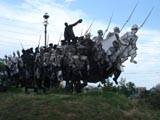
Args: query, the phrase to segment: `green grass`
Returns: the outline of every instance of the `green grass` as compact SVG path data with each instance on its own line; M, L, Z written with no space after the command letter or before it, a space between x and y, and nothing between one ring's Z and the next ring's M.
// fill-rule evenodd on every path
M43 94L25 94L23 89L11 88L11 89L4 93L0 93L0 120L156 120L160 119L160 112L155 113L146 107L143 110L141 106L138 102L129 100L129 99L124 96L117 93L104 91L93 91L85 93L68 95L61 91L57 91L57 92L52 91L45 95Z

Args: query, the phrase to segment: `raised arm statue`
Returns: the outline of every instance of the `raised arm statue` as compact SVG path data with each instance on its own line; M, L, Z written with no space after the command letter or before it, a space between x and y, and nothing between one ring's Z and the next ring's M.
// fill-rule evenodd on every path
M78 23L82 23L82 21L84 20L80 19L78 21L72 24L68 25L68 23L65 23L64 37L65 41L70 42L71 42L72 39L72 42L76 43L76 39L73 29L74 25L75 27Z

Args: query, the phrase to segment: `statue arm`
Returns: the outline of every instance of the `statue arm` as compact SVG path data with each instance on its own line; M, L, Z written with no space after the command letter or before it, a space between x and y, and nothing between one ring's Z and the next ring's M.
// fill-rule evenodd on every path
M79 19L78 21L74 23L69 25L69 26L73 27L77 25L77 24L82 22L82 19Z
M120 41L122 44L129 45L129 39L128 41L129 35L128 31L127 33L124 34L120 39Z
M97 36L96 36L92 38L92 41L96 42Z

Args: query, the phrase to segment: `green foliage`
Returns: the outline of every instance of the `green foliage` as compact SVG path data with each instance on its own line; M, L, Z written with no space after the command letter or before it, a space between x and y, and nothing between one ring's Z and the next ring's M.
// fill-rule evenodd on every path
M146 91L142 91L140 95L141 100L142 99L145 99L149 97L150 95L150 91L148 90L144 90Z
M5 66L1 60L0 63L0 92L5 91L6 91L9 86L9 82L7 77L7 73L5 69Z
M122 78L120 82L119 83L119 87L118 85L119 91L119 92L127 96L128 97L130 97L135 94L136 90L136 87L134 83L130 82L126 83L126 80Z
M134 83L130 82L126 83L126 80L122 78L119 82L119 85L117 86L113 86L113 83L108 80L107 81L103 89L103 90L108 91L118 92L125 95L125 96L129 97L135 94L136 90L136 87Z
M147 102L151 105L153 109L159 109L160 111L160 93L158 92L156 92L151 94L146 98L146 102Z
M115 85L114 87L112 82L110 82L109 78L104 85L103 90L106 91L112 91L116 92L118 90L116 86Z
M1 60L0 62L0 72L4 71L5 70L5 66Z
M141 99L142 97L145 101L147 103L151 106L152 109L155 109L160 110L160 101L159 103L160 99L160 84L157 84L157 85L149 90L144 91L141 95ZM160 117L160 114L159 115Z
M40 94L42 95L30 93L32 94L24 94L22 90L14 88L10 89L6 92L0 94L0 119L3 120L24 120L22 119L29 120L46 120L44 119L51 120L107 120L134 120L138 119L153 120L159 119L154 116L155 115L150 114L149 110L145 108L142 112L138 107L139 105L135 106L135 103L134 103L123 95L117 94L119 93L105 91L101 90L90 91L86 93L74 94L70 95L64 94L58 94L56 91L56 95L54 91L53 91L46 95Z

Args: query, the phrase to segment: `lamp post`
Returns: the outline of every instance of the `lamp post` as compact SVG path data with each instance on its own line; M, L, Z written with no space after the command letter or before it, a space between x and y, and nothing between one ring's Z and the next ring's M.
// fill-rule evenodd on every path
M46 41L47 39L47 28L48 20L49 16L48 13L46 13L43 15L44 21L43 23L45 27L44 35L45 33L45 47L47 47Z

